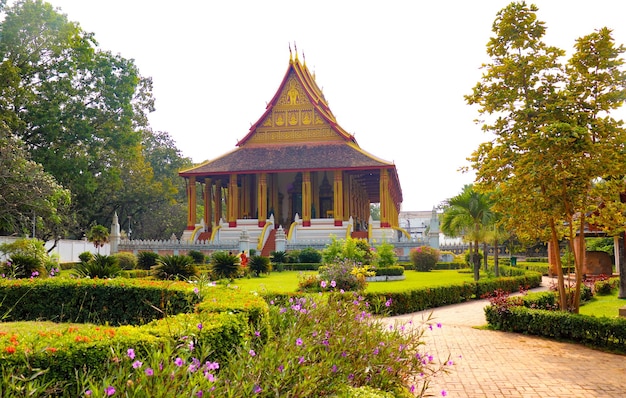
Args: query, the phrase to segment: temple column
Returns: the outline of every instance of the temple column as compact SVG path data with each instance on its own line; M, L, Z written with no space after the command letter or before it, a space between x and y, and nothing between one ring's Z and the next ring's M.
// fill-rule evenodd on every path
M187 191L188 209L187 226L186 230L194 230L196 222L196 180L195 176L191 176L188 178Z
M267 219L267 174L262 172L259 176L259 180L257 186L257 193L258 223L258 227L264 227Z
M231 174L230 177L228 187L228 212L227 216L229 227L237 227L237 212L239 207L238 198L239 194L237 184L237 174Z
M212 205L213 201L212 192L212 184L211 179L205 179L204 190L204 222L206 231L212 231Z
M311 180L311 176L309 171L302 171L302 214L303 226L306 227L311 226L311 209L312 203Z
M334 175L333 189L334 203L333 209L334 213L334 226L341 226L343 223L343 174L341 170L335 170Z
M381 169L380 174L380 222L381 228L390 228L389 218L390 219L389 209L390 211L389 182L388 169Z
M219 223L222 218L222 191L221 180L217 180L215 184L214 207L214 211L215 217L214 217L216 225Z

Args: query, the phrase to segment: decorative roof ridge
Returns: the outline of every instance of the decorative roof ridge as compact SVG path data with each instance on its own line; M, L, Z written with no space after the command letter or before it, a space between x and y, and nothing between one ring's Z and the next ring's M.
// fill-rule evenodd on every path
M376 156L365 150L361 148L358 144L349 142L347 144L364 155L368 157L381 163L387 164L389 166L394 166L395 168L395 163L391 161L386 160Z
M297 48L294 42L295 52L295 59L289 45L290 57L288 67L278 88L271 100L267 103L265 111L257 121L251 125L249 132L235 145L240 146L245 144L255 132L260 123L270 114L286 84L292 71L302 86L307 97L313 106L330 126L337 133L346 141L355 143L358 147L355 137L340 126L332 112L321 90L313 78L306 66L300 63L298 56Z

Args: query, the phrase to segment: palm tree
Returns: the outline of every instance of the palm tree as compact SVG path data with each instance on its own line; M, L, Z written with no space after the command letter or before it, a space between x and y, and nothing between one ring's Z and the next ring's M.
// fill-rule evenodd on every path
M87 233L87 240L93 243L99 254L100 247L109 242L109 230L105 227L101 225L93 225Z
M478 192L474 190L472 183L464 186L463 191L455 197L449 199L444 206L444 211L442 217L441 229L447 236L461 236L473 243L471 250L473 250L472 259L474 275L474 280L479 280L480 265L479 244L484 238L486 226L490 225L494 217L494 213L491 210L492 203L488 194Z

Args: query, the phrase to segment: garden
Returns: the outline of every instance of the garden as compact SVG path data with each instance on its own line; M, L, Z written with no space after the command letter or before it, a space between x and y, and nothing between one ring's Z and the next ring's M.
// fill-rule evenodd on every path
M267 259L252 252L245 268L236 255L219 251L208 257L194 251L184 255L158 256L153 253L119 253L111 256L82 254L80 264L60 264L49 258L37 240L19 240L0 249L9 259L2 264L0 348L2 395L66 397L133 396L137 397L194 396L340 396L367 397L422 396L428 393L429 379L438 373L452 371L447 358L434 358L423 343L423 334L428 332L429 320L422 325L397 325L390 329L383 326L381 317L412 312L484 297L495 291L514 292L540 285L542 274L520 267L500 266L501 277L493 277L493 269L481 270L481 279L476 282L465 258L457 258L451 263L438 263L439 253L430 247L414 252L409 263L400 263L386 244L371 248L361 240L334 241L324 250L305 249L297 253L275 253ZM404 279L385 282L367 282L372 276L400 273Z

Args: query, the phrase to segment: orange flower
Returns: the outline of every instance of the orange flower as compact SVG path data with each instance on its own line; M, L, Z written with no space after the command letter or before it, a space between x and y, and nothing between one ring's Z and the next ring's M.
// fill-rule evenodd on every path
M54 347L48 347L47 346L46 351L53 353L57 352L58 349Z
M13 346L9 346L5 347L4 351L9 354L14 354L16 352L16 348Z

